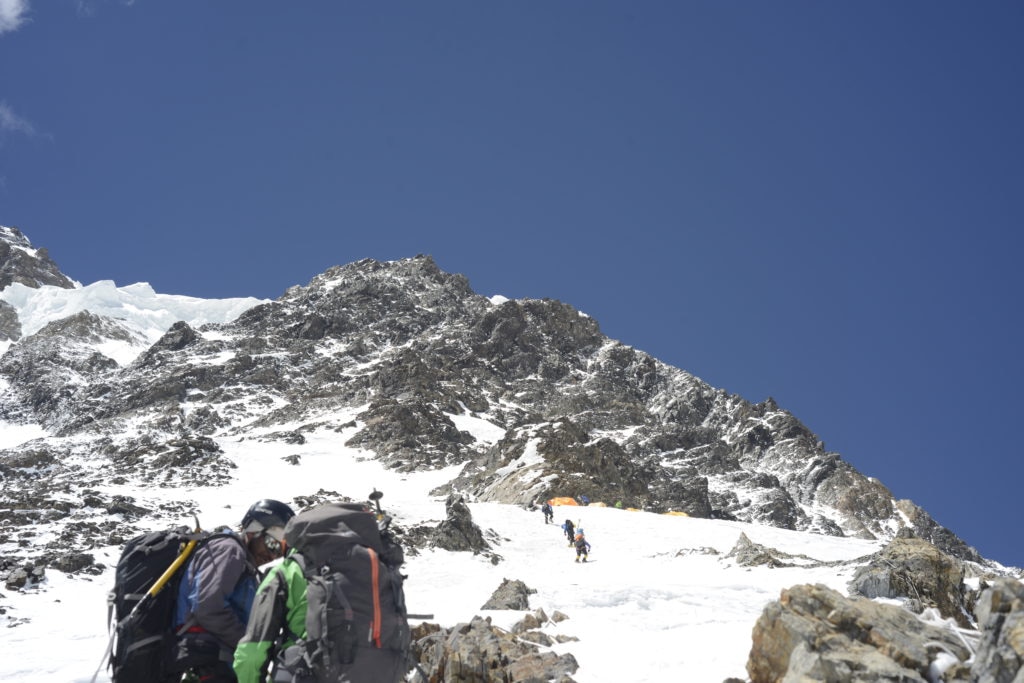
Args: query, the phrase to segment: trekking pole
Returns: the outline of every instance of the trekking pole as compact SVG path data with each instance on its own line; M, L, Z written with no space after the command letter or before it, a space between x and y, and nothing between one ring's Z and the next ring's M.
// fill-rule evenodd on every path
M112 652L115 637L119 627L130 625L137 617L142 607L159 593L191 554L198 542L198 538L192 538L179 555L143 596L125 619L118 623L111 634L105 653L91 679L90 683L96 683L100 671ZM201 531L197 516L196 521L196 535Z

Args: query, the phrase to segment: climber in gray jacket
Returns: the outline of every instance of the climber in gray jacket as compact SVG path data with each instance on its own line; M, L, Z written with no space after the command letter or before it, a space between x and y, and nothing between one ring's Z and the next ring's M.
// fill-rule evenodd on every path
M240 533L226 531L203 544L188 561L179 589L175 618L177 641L175 668L183 672L194 671L203 683L232 683L237 680L232 667L234 651L245 630L257 586L261 578L258 567L282 556L284 552L284 526L294 514L290 507L279 501L264 499L251 506L243 519Z

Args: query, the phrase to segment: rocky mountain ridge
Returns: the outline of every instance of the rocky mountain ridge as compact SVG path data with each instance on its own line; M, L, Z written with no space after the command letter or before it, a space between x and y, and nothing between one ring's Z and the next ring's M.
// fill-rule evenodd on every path
M2 452L0 463L24 458L26 452L53 459L52 481L83 477L67 457L67 449L89 455L81 466L129 478L147 476L133 469L147 452L173 450L172 443L192 443L216 464L217 439L243 437L248 430L288 424L331 425L340 409L358 407L358 430L349 441L400 471L466 464L447 488L480 500L525 504L552 496L571 496L655 511L677 511L699 517L721 517L827 534L886 539L905 527L962 560L984 562L977 552L909 501L897 501L881 482L861 475L793 416L770 399L756 405L603 335L596 320L555 300L491 300L473 292L465 277L442 272L428 255L387 263L367 259L331 269L224 324L209 324L196 329L179 321L149 348L118 320L86 313L53 322L33 335L17 339L0 360L0 414L10 421L42 424L52 436ZM37 261L0 262L22 283L36 273L49 273L46 281L66 282L44 254ZM465 415L488 421L504 436L486 445L456 427L453 417ZM139 344L140 354L123 367L100 351L104 339ZM1 234L9 252L31 253L22 232L8 228ZM3 505L16 510L26 504L5 491ZM18 469L4 465L5 477L19 477Z
M0 577L11 591L33 585L49 569L75 574L102 574L90 551L96 546L118 546L154 520L178 521L194 508L188 489L201 485L229 486L240 463L225 455L223 444L244 440L271 440L296 445L295 466L308 433L329 429L398 473L457 467L459 472L433 493L448 496L448 518L436 527L397 528L410 553L429 547L479 554L500 564L500 540L475 527L463 499L526 505L554 496L584 497L623 507L742 521L822 534L891 541L882 552L861 559L847 599L820 586L796 586L767 608L755 628L748 671L752 681L786 680L797 674L817 680L990 680L1011 680L1024 658L1016 649L1021 594L1018 582L998 583L1013 571L988 561L910 501L896 500L881 482L863 476L772 399L753 404L603 335L596 320L559 301L490 299L474 293L465 277L442 272L428 255L386 263L367 259L331 269L226 322L199 325L179 320L153 344L129 320L83 311L55 319L26 336L15 306L0 307L7 344L0 358L0 419L46 433L0 451ZM469 626L423 625L420 662L436 670L496 642L494 667L570 682L577 663L569 656L556 659L476 618ZM14 259L0 265L19 286L71 288L77 286L16 229L0 228ZM743 566L792 567L814 561L753 544L743 536L724 560ZM933 609L969 636L924 625L862 599L900 600L914 614ZM148 486L181 491L171 502L138 494ZM337 495L312 484L307 504ZM522 630L542 646L546 636L531 625ZM445 648L437 649L438 633L447 634Z

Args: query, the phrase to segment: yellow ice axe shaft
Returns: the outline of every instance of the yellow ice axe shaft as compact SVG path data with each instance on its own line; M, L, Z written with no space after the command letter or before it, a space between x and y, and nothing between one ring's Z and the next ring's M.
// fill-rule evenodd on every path
M175 573L189 557L197 544L197 538L189 541L174 561L154 583L125 619L124 622L130 623L134 620L135 616L147 602L147 598L152 598L158 594ZM93 676L90 683L96 683L100 671L112 652L114 640L114 634L112 633L104 656ZM197 534L199 530L198 519L197 521Z
M147 596L152 597L158 594L164 586L181 566L188 558L197 544L197 540L193 539L188 542L185 547L175 560L160 577L147 592ZM142 601L136 607L137 610Z

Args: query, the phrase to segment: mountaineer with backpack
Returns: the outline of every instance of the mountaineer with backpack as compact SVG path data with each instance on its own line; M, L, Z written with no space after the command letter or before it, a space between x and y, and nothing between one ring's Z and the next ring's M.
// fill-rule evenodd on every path
M403 578L399 571L403 558L402 550L386 530L387 517L380 529L377 515L364 505L333 503L316 506L295 516L285 528L285 540L290 551L284 561L272 569L259 587L245 633L235 652L234 667L239 683L262 683L267 680L303 683L399 683L411 667L410 633L404 599Z
M174 667L183 671L194 670L202 683L228 683L236 680L232 667L234 649L243 635L260 576L257 567L283 556L284 526L295 515L290 507L276 500L264 499L251 506L242 520L240 536L233 533L216 535L194 553L187 566L179 588L175 622L179 636Z
M580 562L582 556L582 562L587 562L587 558L591 547L585 538L582 527L577 531L574 542L576 553L576 562Z
M574 524L570 519L566 519L565 523L562 526L562 528L569 541L568 545L573 545L574 540L575 528Z
M244 629L259 576L257 567L282 555L283 527L294 514L286 504L264 498L251 506L243 518L240 534L225 530L213 533L186 528L150 532L128 541L115 569L115 586L109 597L112 627L109 651L112 683L176 683L188 671L206 683L235 682L231 664L232 652Z
M545 501L542 506L541 510L544 516L545 524L551 523L553 520L553 510L551 505L549 501Z

